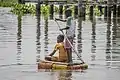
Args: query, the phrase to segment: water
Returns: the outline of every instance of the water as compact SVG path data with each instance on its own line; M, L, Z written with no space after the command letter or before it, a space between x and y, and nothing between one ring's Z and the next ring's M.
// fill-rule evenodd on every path
M36 16L27 15L22 17L21 16L17 16L9 12L10 8L0 8L0 80L80 80L78 79L87 80L119 80L120 78L119 73L120 75L120 26L120 22L118 19L114 19L114 18L108 21L102 17L97 17L92 20L92 21L87 18L85 21L83 21L81 26L76 27L76 33L75 42L74 46L77 51L82 57L89 67L88 69L83 71L79 70L75 71L45 71L47 70L42 71L37 69L37 61L41 59L44 59L44 56L48 54L52 51L56 41L56 36L61 33L54 20L50 20L50 18L46 19L42 16L40 20L36 18ZM79 61L76 55L77 54L73 54L73 60L78 61ZM59 22L61 27L65 27L65 24ZM58 17L58 14L54 16ZM80 22L76 25L81 24Z

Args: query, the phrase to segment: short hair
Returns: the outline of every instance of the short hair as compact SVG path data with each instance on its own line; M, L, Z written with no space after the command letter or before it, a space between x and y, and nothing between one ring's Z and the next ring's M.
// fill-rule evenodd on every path
M65 16L67 17L72 16L72 10L71 9L67 9L65 12Z
M61 39L62 42L64 39L64 35L61 34L57 36L57 39Z

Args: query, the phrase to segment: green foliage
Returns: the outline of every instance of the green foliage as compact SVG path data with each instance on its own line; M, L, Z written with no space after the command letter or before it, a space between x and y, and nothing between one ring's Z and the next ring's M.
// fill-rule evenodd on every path
M21 4L11 2L7 2L3 1L5 2L0 2L0 7L11 7L12 8L11 11L12 12L17 15L20 14L20 15L24 15L30 13L31 14L35 14L35 6L34 6L30 4L29 5Z
M56 6L53 8L55 9L54 12L59 12L59 8Z
M19 1L17 0L0 0L0 2L8 2L17 3Z
M48 16L49 14L49 8L51 8L47 5L46 7L46 5L42 5L41 8L41 12L44 16Z
M99 11L97 4L94 9L96 17L97 16L101 16L103 14L100 13L100 9ZM102 12L104 12L104 9L102 9Z
M95 4L94 8L93 12L94 10L94 15L99 16L101 16L100 12L97 5L96 6ZM86 5L86 15L89 15L90 13L90 9L89 11L90 7L89 5Z
M12 7L12 8L11 12L17 15L33 14L35 15L36 11L36 9L35 5L29 4L28 5L24 4L19 4L18 5L17 0L3 0L3 2L0 1L0 7ZM50 6L48 5L41 5L41 12L43 16L49 16L49 10ZM98 9L97 5L94 5L94 14L98 16L100 16L101 15L99 10ZM90 10L90 5L86 5L86 15L89 15L90 13L89 8ZM58 6L54 6L54 12L58 13L59 11ZM71 9L73 13L74 11L74 6L71 6ZM63 11L65 11L64 9Z
M31 5L32 4L27 5L23 4L16 4L12 7L14 8L10 11L17 15L20 14L20 15L31 14L35 14L35 6Z
M11 7L15 5L17 3L7 2L0 2L0 7Z
M42 15L47 16L45 17L49 16L49 12L50 6L48 5L42 5L41 7L41 11ZM54 12L56 12L56 14L59 10L57 6L54 6Z
M11 9L12 7L11 12L17 15L20 15L31 14L35 15L36 11L36 9L35 5L30 4L26 5L27 4L21 4L9 2L7 2L3 1L5 2L0 2L0 7L11 7ZM49 14L49 10L50 6L49 5L45 6L47 5L41 5L41 12L43 16L48 16ZM60 11L57 9L59 8L55 6L54 8L56 13L57 12Z

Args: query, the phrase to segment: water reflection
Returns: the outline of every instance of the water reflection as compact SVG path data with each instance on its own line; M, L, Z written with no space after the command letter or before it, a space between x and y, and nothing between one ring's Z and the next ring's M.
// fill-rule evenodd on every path
M77 32L78 30L77 34L78 32L77 37L77 49L80 56L81 56L82 50L82 18L78 18L78 28Z
M112 35L112 53L114 53L114 56L112 56L113 60L120 60L120 56L118 56L120 51L120 47L118 46L120 46L118 42L119 42L118 39L119 41L120 37L116 35L120 33L118 33L119 31L119 29L117 23L117 18L113 18L113 22Z
M91 36L92 34L91 42L92 46L91 47L91 51L92 55L91 56L91 60L95 60L96 47L96 18L94 18L92 22L92 32Z
M47 53L48 53L48 18L45 18L45 22L44 31L44 52Z
M107 41L106 54L106 60L108 61L107 64L109 66L114 66L112 65L117 63L114 62L114 63L111 61L118 61L119 62L120 61L120 57L119 54L120 50L119 46L120 46L118 42L119 42L120 38L120 37L117 36L119 33L118 34L119 30L117 23L117 18L113 18L112 24L113 23L112 25L111 23L111 19L109 19L111 18L107 19L108 24L107 22L108 26L107 24Z
M0 33L1 37L0 42L0 52L1 50L0 57L0 65L3 65L2 67L0 66L0 75L1 75L0 79L3 80L17 80L19 79L24 80L28 79L45 80L43 79L48 80L52 77L52 79L51 80L65 79L63 80L69 79L73 79L77 80L81 79L85 80L89 79L90 80L100 80L101 78L107 80L119 80L120 78L119 74L120 74L120 23L118 19L116 23L115 18L111 23L111 20L107 22L107 27L105 22L101 21L102 26L98 26L99 19L98 21L96 18L96 22L93 22L91 28L91 24L87 19L83 24L86 25L82 27L82 22L80 21L78 24L78 29L76 32L76 38L77 43L75 43L77 46L79 54L84 53L83 56L87 64L88 64L92 63L96 65L89 65L89 69L87 69L85 73L75 72L63 72L65 71L58 72L58 71L53 75L50 74L54 73L47 70L47 72L36 72L36 58L39 59L43 57L39 55L41 54L45 54L41 52L44 51L48 49L48 48L51 49L54 44L55 41L53 41L49 44L47 44L48 37L49 38L56 40L55 39L53 35L58 35L58 28L56 27L56 23L52 23L53 26L47 26L49 20L40 19L40 16L35 19L29 15L28 15L24 17L28 19L23 19L20 15L16 20L16 15L9 13L7 13L6 9L2 9L1 11L0 9L0 14L4 14L0 17ZM96 54L95 61L91 61L91 57L89 53L93 52L92 53L96 52ZM107 61L103 61L106 60L102 59L108 56L109 57L105 59L111 61L112 60L114 60L112 64ZM25 65L10 65L8 64L12 64L16 63L17 61L17 64L25 63ZM106 67L105 63L111 67L118 67L116 68L112 68L110 69L106 68ZM30 65L26 65L27 64L26 60L30 61ZM91 30L92 28L92 33L91 35ZM116 60L119 61L119 62L114 61ZM102 75L100 77L99 73L100 74ZM36 22L35 20L37 20L37 24ZM47 23L47 25L43 24ZM98 45L97 46L97 47L94 46ZM75 58L77 58L76 55ZM8 65L9 65L10 66L5 66ZM18 20L18 25L17 23ZM49 40L48 43L50 42Z
M59 73L58 77L58 80L72 80L72 71L59 71L58 75Z
M107 33L106 38L107 38L106 45L106 60L112 60L110 59L111 57L110 58L111 50L111 18L108 18L107 21L107 28L106 35Z
M39 13L36 17L37 19L37 24L36 37L36 44L37 56L37 62L39 62L40 58L41 46L40 41L41 31L40 27L41 29L40 24L40 15Z
M111 56L111 60L114 60L115 55L114 57L112 54L117 53L117 49L116 40L116 35L117 31L116 33L117 26L117 22L116 18L113 18L113 22L112 31L112 50L111 54L112 52Z
M22 22L21 24L22 18L21 14L20 16L19 14L17 20L18 18L18 24L17 37L17 64L21 64L21 52L22 54L21 50L21 46L22 40L21 41L22 37L22 34L21 36L22 30L22 26L21 28Z

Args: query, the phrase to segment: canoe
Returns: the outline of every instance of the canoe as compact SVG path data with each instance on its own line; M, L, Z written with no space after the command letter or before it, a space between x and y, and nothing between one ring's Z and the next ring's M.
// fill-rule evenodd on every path
M38 64L38 69L48 69L59 70L63 69L61 70L73 70L82 69L83 70L88 69L88 65L84 63L85 64L81 63L70 63L72 64L60 62L49 61L43 60L44 61L40 61Z

